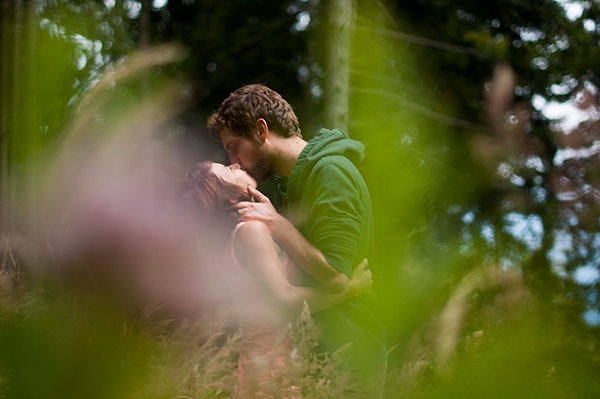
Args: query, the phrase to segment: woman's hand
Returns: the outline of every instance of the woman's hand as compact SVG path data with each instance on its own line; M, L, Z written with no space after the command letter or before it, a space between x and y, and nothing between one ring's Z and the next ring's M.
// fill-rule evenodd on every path
M372 276L372 272L368 268L368 260L364 259L354 270L346 288L346 294L351 298L357 297L363 295L370 294L372 291L373 281Z

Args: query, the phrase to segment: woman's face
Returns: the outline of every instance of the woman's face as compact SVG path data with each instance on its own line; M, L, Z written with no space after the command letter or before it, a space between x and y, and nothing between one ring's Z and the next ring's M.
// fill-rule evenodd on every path
M212 173L224 181L240 187L246 192L248 186L257 187L257 182L249 174L242 170L239 164L235 163L228 166L218 163L213 163L211 169Z

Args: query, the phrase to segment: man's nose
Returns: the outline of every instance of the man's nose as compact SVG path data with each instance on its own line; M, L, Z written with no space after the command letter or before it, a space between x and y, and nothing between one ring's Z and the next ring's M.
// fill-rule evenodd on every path
M239 159L238 161L237 157L231 155L229 156L230 164L231 165L236 164L236 162L239 166Z

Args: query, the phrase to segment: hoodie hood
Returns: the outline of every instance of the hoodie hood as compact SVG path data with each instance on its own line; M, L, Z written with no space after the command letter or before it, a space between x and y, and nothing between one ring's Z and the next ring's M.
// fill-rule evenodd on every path
M346 157L352 161L355 165L359 164L364 159L365 151L365 147L361 142L350 139L347 134L337 129L331 130L325 129L321 129L315 137L311 139L306 147L299 157L300 160L303 156L309 164L313 163L324 157L334 155L341 155Z
M348 135L340 130L336 129L332 130L325 129L321 129L317 135L308 141L308 143L299 156L292 168L289 179L289 185L293 181L299 179L299 181L293 183L302 186L304 181L308 178L314 166L323 158L335 156L341 156L351 161L354 165L358 165L363 161L365 154L365 147L361 142L350 139Z

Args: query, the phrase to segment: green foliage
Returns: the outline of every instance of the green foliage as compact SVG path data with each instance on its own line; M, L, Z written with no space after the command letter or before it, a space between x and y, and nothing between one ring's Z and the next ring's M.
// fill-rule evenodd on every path
M86 397L90 398L121 397L130 397L147 377L148 369L148 354L152 352L151 348L142 336L130 328L119 311L117 304L75 291L46 287L28 293L22 300L17 312L3 309L0 330L0 359L2 382L0 390L4 396L16 398L33 398Z
M211 110L231 92L243 84L256 83L266 84L280 92L288 98L302 98L303 89L297 79L297 67L307 63L306 42L304 33L293 28L300 13L306 10L309 5L303 1L284 2L263 0L250 2L242 0L228 1L168 1L164 8L156 11L153 16L157 29L151 30L154 42L179 42L195 54L187 60L184 71L194 86L198 108L194 111L204 113Z
M399 20L376 14L363 3L354 41L351 132L367 144L368 154L364 170L371 187L378 229L378 253L372 264L379 273L380 296L384 301L382 310L394 343L393 387L399 397L530 397L528 388L544 397L587 397L575 387L585 384L599 368L586 344L597 345L597 329L582 321L583 309L598 295L556 274L554 252L567 229L574 234L575 249L557 256L567 256L566 269L573 271L597 257L597 250L587 245L598 238L596 233L584 234L589 216L563 217L580 213L564 201L551 176L563 175L553 158L558 146L539 115L520 103L536 92L548 94L547 87L557 75L547 75L532 61L556 40L563 26L573 26L553 1L533 4L454 2L416 2L398 4ZM490 308L479 308L468 296L460 305L453 302L461 292L461 276L483 269L488 264L510 276L514 270L523 273L523 281L506 289L516 297L523 284L541 302L523 318L516 306L528 307L528 298L520 297L510 309L504 309L494 286L484 285L485 297L496 298ZM578 377L570 373L568 363L560 353L565 350L575 351L590 368ZM597 163L591 159L564 166L569 176L582 176ZM521 27L543 32L534 43L516 43ZM579 209L592 213L596 231L598 202L582 195ZM560 64L561 54L577 50L572 44L569 48L547 54L550 69ZM440 346L448 345L453 353L449 368L440 367ZM508 61L515 72L516 88L510 84L512 75L501 67L493 67L497 61ZM472 307L483 312L496 311L489 320L469 314ZM457 331L439 309L453 309ZM570 336L583 345L576 348L561 344ZM458 338L452 342L434 332L439 329ZM582 129L597 137L597 126L581 125ZM595 75L587 63L588 72L572 75L587 79ZM484 338L474 347L466 344L481 333ZM546 340L539 340L540 331L550 331ZM542 167L536 168L531 161L540 159ZM570 258L577 252L588 260ZM563 222L583 224L566 228ZM561 370L547 378L547 370ZM530 122L538 129L532 135ZM578 145L592 145L584 139ZM588 53L584 45L579 54ZM598 389L592 382L588 389Z
M31 179L33 175L47 167L45 163L50 156L81 96L95 84L101 70L131 49L133 43L126 44L123 40L127 28L117 10L113 12L93 1L74 3L62 0L54 2L40 2L36 7L31 3L3 2L1 38L6 57L0 65L4 95L0 102L2 113L0 117L3 174L1 181L4 195L3 212L7 224L14 226L22 222L16 216L30 206L36 190L36 182ZM101 17L107 20L101 24L96 23Z

